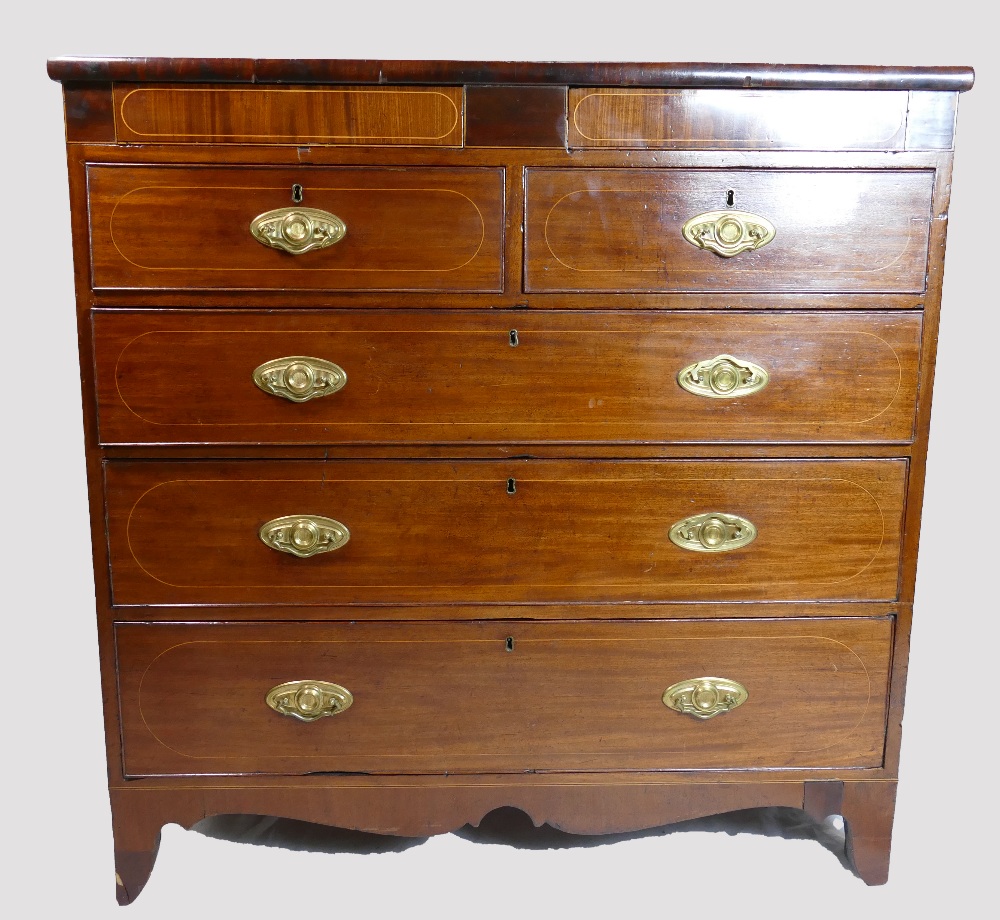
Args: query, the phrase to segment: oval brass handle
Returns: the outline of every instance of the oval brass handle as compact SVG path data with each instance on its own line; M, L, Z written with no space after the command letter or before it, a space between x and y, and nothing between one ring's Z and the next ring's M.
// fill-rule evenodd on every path
M346 372L339 366L326 360L305 356L289 356L271 360L257 367L252 374L253 382L264 392L298 403L335 393L344 387L347 381Z
M667 688L661 698L665 706L678 712L703 720L709 719L732 710L743 704L749 697L747 689L739 682L724 678L712 677L701 677L678 682Z
M260 528L259 537L270 548L304 558L338 549L346 544L350 538L349 530L345 525L331 518L313 515L289 515L268 521Z
M766 219L748 212L730 210L705 212L689 219L682 227L682 235L689 242L697 247L711 251L722 257L729 258L745 251L762 248L773 240L776 232L774 226Z
M265 245L296 255L333 245L342 239L347 231L345 222L332 213L312 208L295 207L277 209L260 214L250 223L250 230L255 239Z
M758 392L767 386L769 379L769 374L764 368L756 364L736 358L727 354L721 354L712 359L697 362L682 369L677 376L678 384L686 391L699 396L714 398L730 398L749 395Z
M265 700L268 706L280 714L289 716L308 722L343 712L353 704L353 697L349 690L340 685L321 681L299 680L284 683L274 687L267 693Z
M739 516L717 512L710 512L689 517L677 522L670 528L668 536L673 543L684 549L699 552L726 552L746 546L756 538L758 529L748 520Z

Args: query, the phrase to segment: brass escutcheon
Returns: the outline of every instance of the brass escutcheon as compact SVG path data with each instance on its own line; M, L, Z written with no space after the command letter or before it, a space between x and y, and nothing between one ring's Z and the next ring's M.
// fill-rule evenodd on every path
M739 516L718 512L709 512L688 517L674 524L669 531L669 539L676 545L687 550L710 553L731 551L746 546L757 537L757 529L750 521Z
M345 525L331 518L313 515L290 515L268 521L260 528L259 537L270 548L304 558L338 549L346 544L350 538L349 530Z
M290 356L271 360L257 367L252 374L253 382L264 392L295 402L300 403L335 393L344 387L347 381L346 372L339 366L326 360L305 356Z
M255 239L265 245L296 255L333 245L342 239L347 232L346 223L335 215L319 209L296 207L277 209L260 214L250 223L250 230Z
M747 689L740 683L726 678L710 677L700 677L674 683L663 692L662 701L669 708L701 720L706 720L728 712L743 704L749 697Z
M711 398L730 398L749 395L758 392L766 387L769 381L769 374L763 367L727 354L721 354L712 359L697 362L682 369L677 376L678 384L686 391L696 395Z
M690 243L700 248L709 250L724 258L729 258L745 251L762 248L773 240L776 232L774 226L765 219L748 212L728 210L705 212L689 219L682 227L682 235Z
M265 700L268 706L280 714L289 716L308 722L343 712L353 704L353 695L344 687L337 684L320 681L298 680L284 683L274 687L267 693Z

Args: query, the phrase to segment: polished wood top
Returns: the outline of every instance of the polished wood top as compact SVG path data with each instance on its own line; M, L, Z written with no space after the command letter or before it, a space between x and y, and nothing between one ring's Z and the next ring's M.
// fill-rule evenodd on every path
M970 67L894 67L786 64L501 62L421 61L147 58L143 57L119 58L60 57L48 60L48 76L62 82L197 82L278 83L559 84L586 86L667 86L709 88L913 90L963 92L972 88L975 73Z

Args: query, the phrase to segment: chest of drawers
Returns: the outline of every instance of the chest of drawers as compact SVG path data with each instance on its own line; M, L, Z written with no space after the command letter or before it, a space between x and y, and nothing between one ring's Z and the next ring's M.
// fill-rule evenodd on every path
M958 94L973 85L969 69L316 61L55 59L48 72L64 85L84 406L118 901L134 900L151 871L160 827L222 813L272 814L391 834L444 833L506 805L578 834L633 830L746 807L779 805L844 816L854 868L869 885L887 880Z

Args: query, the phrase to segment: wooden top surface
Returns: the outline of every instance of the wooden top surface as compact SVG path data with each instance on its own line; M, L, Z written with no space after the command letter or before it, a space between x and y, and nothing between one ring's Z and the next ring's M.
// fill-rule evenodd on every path
M970 67L896 67L770 64L509 62L230 59L162 58L104 58L62 57L48 60L48 75L55 81L80 83L123 82L344 83L481 84L485 83L599 85L723 88L828 89L966 91L973 86L974 72Z

